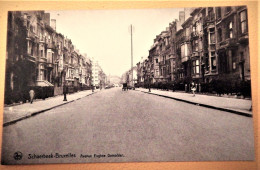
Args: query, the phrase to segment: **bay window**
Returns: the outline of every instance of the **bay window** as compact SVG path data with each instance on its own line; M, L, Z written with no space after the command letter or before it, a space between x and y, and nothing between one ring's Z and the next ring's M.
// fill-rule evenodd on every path
M241 32L242 34L247 32L247 16L246 11L242 11L240 14L240 18Z

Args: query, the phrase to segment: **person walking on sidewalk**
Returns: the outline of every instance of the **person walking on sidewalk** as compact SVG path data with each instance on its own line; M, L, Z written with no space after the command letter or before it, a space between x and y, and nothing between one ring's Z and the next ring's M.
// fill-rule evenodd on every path
M191 86L191 90L193 94L193 97L195 97L195 95L196 87L194 82L192 82Z
M33 102L34 97L35 93L33 89L32 88L29 92L30 100L31 105Z
M93 93L94 91L94 85L92 83L91 87Z
M64 84L63 88L64 100L62 101L67 101L67 100L66 96L68 92L68 88L66 84Z
M172 90L174 93L175 89L175 81L172 85Z

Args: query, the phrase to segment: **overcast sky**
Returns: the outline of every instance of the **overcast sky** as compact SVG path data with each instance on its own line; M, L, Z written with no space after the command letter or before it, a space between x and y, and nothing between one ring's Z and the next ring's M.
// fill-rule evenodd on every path
M183 8L179 9L175 8L173 9L147 9L143 10L139 9L123 10L88 10L84 11L80 10L74 11L45 11L50 13L52 19L56 19L56 30L69 38L76 47L82 54L86 53L89 58L93 57L98 61L104 72L108 74L121 76L123 73L131 68L131 46L130 25L134 25L133 42L133 61L134 65L141 60L141 57L146 58L149 54L149 50L153 43L154 38L168 27L169 23L179 18L179 11L183 10Z

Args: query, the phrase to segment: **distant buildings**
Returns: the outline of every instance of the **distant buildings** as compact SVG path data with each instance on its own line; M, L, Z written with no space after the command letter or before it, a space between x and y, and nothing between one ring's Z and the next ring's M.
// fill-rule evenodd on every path
M55 95L62 94L64 85L69 86L69 91L72 92L90 88L92 81L92 61L88 58L86 54L81 54L72 43L72 41L60 33L56 32L56 20L50 20L50 14L43 11L8 12L8 29L7 44L6 67L5 96L5 103L9 103L21 101L25 102L28 97L28 92L30 88L35 89L37 98L42 97L43 98ZM104 77L104 72L102 76Z
M92 83L94 86L102 88L105 88L106 83L107 79L106 75L105 74L102 69L98 63L98 62L93 59L92 72L92 81L93 79Z
M138 74L137 68L135 65L133 68L125 72L121 77L121 83L129 83L127 84L131 86L134 85L136 82L137 84L137 76L138 78L137 72Z
M221 92L238 92L245 88L250 91L250 71L249 58L248 27L247 10L246 6L229 6L227 7L188 8L179 13L179 20L172 21L167 28L158 35L156 37L152 46L149 51L149 56L144 60L137 64L137 81L140 86L145 86L149 83L156 87L159 84L167 84L170 86L173 84L181 90L189 90L189 86L192 81L196 83L200 91L219 91L218 83L222 83L222 85L228 84L226 89Z

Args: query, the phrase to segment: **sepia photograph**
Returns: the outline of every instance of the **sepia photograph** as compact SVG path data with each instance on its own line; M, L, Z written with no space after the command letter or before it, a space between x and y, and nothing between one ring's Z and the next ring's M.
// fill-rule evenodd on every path
M247 6L219 6L212 7L140 9L80 10L36 10L8 11L7 18L4 97L1 164L6 165L29 164L120 162L171 162L216 161L255 161L255 151L253 113L250 59L248 12Z

